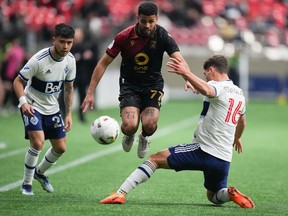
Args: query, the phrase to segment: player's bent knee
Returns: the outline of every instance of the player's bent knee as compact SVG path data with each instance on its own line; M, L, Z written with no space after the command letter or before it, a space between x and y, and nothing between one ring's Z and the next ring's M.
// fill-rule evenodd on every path
M136 133L138 129L138 125L129 125L125 126L122 124L121 128L122 132L126 135L132 135Z
M66 146L62 146L60 147L55 149L55 152L59 154L64 154L66 151Z
M167 154L164 154L167 152L161 151L159 152L158 152L154 154L150 155L149 160L150 161L154 164L156 168L160 168L169 169L169 166L167 162L167 156L168 158Z
M64 154L66 151L66 145L56 145L58 146L53 146L53 151L58 154Z

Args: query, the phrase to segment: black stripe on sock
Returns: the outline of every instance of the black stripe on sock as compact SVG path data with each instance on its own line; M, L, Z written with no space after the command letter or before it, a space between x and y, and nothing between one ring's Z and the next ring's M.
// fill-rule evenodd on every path
M150 176L148 172L142 167L141 166L137 168L139 169L145 173L148 177L149 179L150 177Z

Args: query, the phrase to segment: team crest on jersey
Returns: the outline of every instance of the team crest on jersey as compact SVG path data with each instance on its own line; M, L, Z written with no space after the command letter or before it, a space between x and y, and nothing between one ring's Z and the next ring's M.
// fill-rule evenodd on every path
M130 43L132 47L135 43L135 40L131 40Z
M150 49L156 49L156 41L151 41L150 44Z
M69 69L69 66L67 64L64 69L65 74L68 73Z
M39 121L37 117L32 117L30 120L30 121L33 125L37 125L37 124Z

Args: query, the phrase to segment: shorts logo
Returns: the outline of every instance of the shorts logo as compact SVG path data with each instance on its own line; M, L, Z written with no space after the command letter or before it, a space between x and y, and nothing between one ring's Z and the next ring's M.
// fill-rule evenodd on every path
M30 120L30 121L33 125L37 125L37 124L39 121L37 117L32 117Z

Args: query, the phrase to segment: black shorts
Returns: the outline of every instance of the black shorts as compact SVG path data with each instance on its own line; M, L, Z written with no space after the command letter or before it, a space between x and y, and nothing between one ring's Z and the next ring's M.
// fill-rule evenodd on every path
M139 108L141 112L146 108L149 107L154 107L160 110L162 99L162 98L164 94L162 86L150 86L146 87L138 86L124 85L126 86L121 86L120 91L119 102L120 100L120 110L128 106L131 106Z

